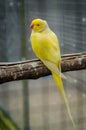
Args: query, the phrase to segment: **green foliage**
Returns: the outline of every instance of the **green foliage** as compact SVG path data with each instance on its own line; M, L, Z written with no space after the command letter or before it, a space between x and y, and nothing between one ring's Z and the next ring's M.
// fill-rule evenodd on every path
M4 108L0 106L0 130L20 130L19 126L17 125L9 114Z

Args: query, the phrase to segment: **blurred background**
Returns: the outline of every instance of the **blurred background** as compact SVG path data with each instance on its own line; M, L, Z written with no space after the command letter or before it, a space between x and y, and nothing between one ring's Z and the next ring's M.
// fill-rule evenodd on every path
M71 0L73 1L67 0L0 0L0 62L7 62L20 61L35 58L35 56L32 51L31 47L30 38L30 31L29 26L33 18L41 18L47 20L51 28L58 36L60 44L61 50L61 54L65 54L81 52L86 52L86 0ZM46 77L37 80L27 80L7 83L0 85L0 106L6 109L12 117L22 130L72 130L74 129L69 118L63 101L56 87L55 86L51 76ZM76 130L86 130L86 70L82 70L84 71L80 71L68 72L64 74L69 75L74 79L71 81L69 83L67 79L64 83L66 93L74 120L77 126Z

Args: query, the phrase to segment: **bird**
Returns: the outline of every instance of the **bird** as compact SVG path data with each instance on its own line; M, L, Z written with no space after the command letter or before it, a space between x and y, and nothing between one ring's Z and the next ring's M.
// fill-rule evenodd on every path
M61 69L61 57L59 41L56 35L50 28L46 20L41 19L39 18L35 18L37 19L33 19L30 25L31 32L30 39L32 47L32 49L35 54L44 64L51 72L53 78L57 88L58 88L59 91L63 99L66 106L69 117L74 127L75 127L75 123L72 116L69 105L65 92L63 84L62 78L64 78L66 77L62 74Z

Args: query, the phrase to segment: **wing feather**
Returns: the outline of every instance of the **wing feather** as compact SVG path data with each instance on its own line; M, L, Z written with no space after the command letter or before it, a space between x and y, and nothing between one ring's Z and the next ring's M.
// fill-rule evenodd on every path
M61 76L63 79L67 79L66 76L61 73L61 67L57 67L57 65L53 63L46 60L42 60L42 61L47 67L47 68L56 74Z

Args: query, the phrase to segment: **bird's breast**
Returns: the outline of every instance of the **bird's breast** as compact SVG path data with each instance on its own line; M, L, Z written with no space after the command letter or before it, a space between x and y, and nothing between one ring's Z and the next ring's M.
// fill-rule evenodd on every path
M32 48L37 57L42 58L43 58L43 54L45 49L44 40L45 38L39 34L32 34L31 37Z

